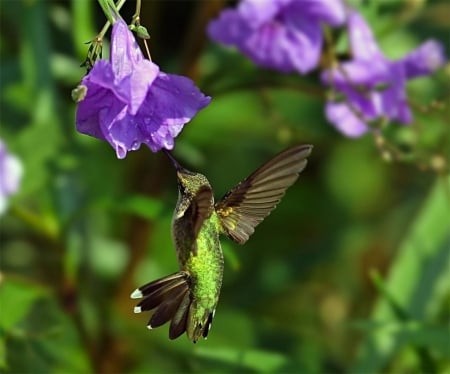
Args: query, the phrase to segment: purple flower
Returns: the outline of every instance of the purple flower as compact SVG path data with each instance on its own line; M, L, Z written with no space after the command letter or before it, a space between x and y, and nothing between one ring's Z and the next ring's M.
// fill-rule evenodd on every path
M224 44L235 46L258 65L286 72L298 71L303 74L313 70L318 64L322 48L323 40L321 24L324 23L333 26L339 26L345 22L345 10L340 0L242 0L236 9L223 10L218 19L211 22L208 27L208 32L211 39Z
M388 60L380 50L366 21L354 10L348 17L348 30L353 59L323 73L322 78L324 82L334 87L336 91L343 95L345 99L340 101L329 101L326 105L326 116L331 123L346 136L353 137L361 136L369 130L367 122L384 117L405 124L412 122L413 117L407 101L405 86L408 79L432 73L446 62L442 47L437 41L427 41L402 59L394 61Z
M17 192L18 191L23 171L22 165L18 158L8 153L4 144L0 139L0 214L3 214L6 210L9 196Z
M162 73L157 65L145 59L132 34L123 20L119 20L114 24L112 32L110 60L98 60L88 75L83 78L81 85L87 88L86 96L78 105L76 117L77 131L109 142L116 152L118 158L124 158L129 150L138 150L143 142L154 152L162 148L173 149L174 139L181 131L184 125L194 117L198 111L208 105L210 101L194 84L190 79L180 76Z

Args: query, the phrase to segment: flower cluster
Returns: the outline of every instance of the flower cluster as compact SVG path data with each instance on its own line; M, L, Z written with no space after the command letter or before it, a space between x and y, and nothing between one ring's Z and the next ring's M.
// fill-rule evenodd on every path
M362 135L369 130L368 122L383 118L406 124L412 122L412 115L407 100L405 85L407 80L420 76L430 74L445 63L445 58L442 45L435 41L428 41L400 60L390 61L383 54L377 44L370 28L361 15L352 9L346 9L340 0L242 0L236 9L225 9L219 17L211 22L208 29L209 35L215 41L236 47L258 65L275 69L284 72L296 71L303 74L319 67L319 60L323 45L322 28L323 24L333 27L347 25L352 57L350 61L339 63L332 68L322 72L322 80L324 84L331 87L340 101L331 99L327 102L325 112L329 121L346 136L354 137Z
M340 0L243 0L237 8L224 10L218 18L210 23L208 29L209 36L214 40L223 44L235 46L258 65L286 72L296 71L303 74L315 69L319 61L323 43L322 23L332 26L342 25L345 21L345 10Z
M2 214L6 211L8 204L8 199L10 196L18 191L23 172L22 164L18 158L8 152L3 142L0 139L0 214Z
M347 7L343 0L242 0L235 9L226 9L208 25L209 36L214 40L229 46L234 46L260 66L286 72L305 74L319 68L324 41L323 26L347 29L350 45L351 59L335 63L321 72L321 80L332 92L325 106L325 112L328 119L340 132L349 137L357 137L369 131L371 122L382 119L407 124L413 119L408 103L405 87L407 80L432 73L446 62L442 45L432 40L426 42L403 58L392 61L385 57L378 45L369 26L359 13ZM156 64L144 57L134 37L120 16L114 24L112 32L110 60L98 60L82 81L76 93L82 95L77 109L76 122L78 131L109 142L115 150L118 158L124 158L128 151L138 149L144 142L154 153L162 148L172 149L176 137L197 112L209 104L211 98L206 96L186 77L163 73Z
M385 118L405 124L411 123L413 118L408 104L405 86L407 80L431 73L444 64L445 60L442 46L434 40L427 41L402 59L391 61L387 59L379 48L368 25L359 13L352 11L348 17L348 31L352 54L352 60L345 62L334 68L323 72L322 76L323 82L331 86L345 98L339 101L330 100L326 105L326 116L342 133L350 137L360 136L369 130L367 123L380 118Z
M204 95L187 77L162 73L158 66L149 60L145 59L134 37L123 20L119 19L115 22L112 30L110 60L98 60L80 84L87 92L83 99L79 102L76 115L76 125L79 132L108 141L115 150L118 158L124 158L129 150L137 150L143 142L154 152L163 148L172 149L174 145L174 139L188 122L203 108L209 104L211 98Z

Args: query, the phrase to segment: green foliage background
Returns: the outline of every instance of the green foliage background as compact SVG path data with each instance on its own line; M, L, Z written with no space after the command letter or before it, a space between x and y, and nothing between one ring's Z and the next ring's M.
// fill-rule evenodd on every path
M176 143L175 156L191 169L205 173L215 189L217 198L274 154L292 144L311 143L315 147L307 168L279 206L243 248L223 239L226 265L222 294L209 339L194 345L184 337L169 342L167 326L150 331L145 328L149 315L133 315L134 302L128 295L138 286L178 269L170 234L170 221L177 197L175 174L167 159L144 148L118 161L110 145L75 132L75 108L69 94L86 71L78 66L86 58L87 42L95 37L105 19L95 1L1 1L1 89L0 136L23 162L25 173L20 192L12 200L9 212L0 219L0 373L81 373L252 372L305 373L343 372L450 373L449 319L450 305L449 257L449 179L448 175L449 137L449 65L432 77L409 83L409 97L414 104L416 123L410 127L390 126L383 134L393 153L378 149L372 136L347 140L326 123L323 112L325 93L316 73L303 77L260 69L236 52L208 42L204 33L206 21L223 5L224 1L143 1L141 21L149 30L152 58L166 72L188 75L214 100L187 126ZM351 2L362 11L375 30L381 46L389 57L400 57L431 36L444 42L449 56L449 4L444 1L395 1ZM128 23L135 8L132 2L122 9Z

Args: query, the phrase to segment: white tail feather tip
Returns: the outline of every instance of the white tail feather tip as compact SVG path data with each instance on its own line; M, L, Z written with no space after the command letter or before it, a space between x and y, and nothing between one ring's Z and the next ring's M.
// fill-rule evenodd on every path
M140 306L136 306L134 309L134 313L141 313L142 310Z
M138 289L136 289L130 296L130 298L135 299L142 298L143 296L142 292Z

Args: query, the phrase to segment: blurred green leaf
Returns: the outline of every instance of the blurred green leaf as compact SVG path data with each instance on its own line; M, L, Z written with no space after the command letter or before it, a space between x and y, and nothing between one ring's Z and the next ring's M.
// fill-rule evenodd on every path
M176 185L172 169L164 158L152 153L144 146L119 161L108 143L76 132L75 107L69 94L87 70L79 66L106 18L93 0L1 2L0 136L24 164L24 181L0 224L0 274L5 276L0 292L0 373L87 373L94 372L163 373L228 373L235 372L326 373L354 372L350 360L362 339L365 343L366 368L375 367L374 372L405 373L450 371L445 349L450 300L447 264L447 242L441 237L444 218L419 219L406 235L432 181L432 172L421 169L449 156L448 95L448 69L407 83L408 101L415 115L411 126L389 126L382 135L407 155L411 163L383 162L371 135L349 140L326 122L324 88L320 80L320 69L307 75L287 74L259 67L238 51L207 40L204 27L218 10L216 2L191 2L143 1L139 20L153 33L149 45L153 59L165 72L188 75L213 101L183 129L173 152L186 168L204 173L213 184L216 199L283 148L295 143L313 143L315 149L306 169L270 217L261 224L243 249L222 238L226 270L217 312L208 340L194 345L185 336L169 341L167 325L149 332L145 327L151 313L134 314L130 292L136 287L179 269L170 232L172 212L176 202ZM439 0L419 1L384 1L348 0L368 21L381 48L388 57L403 56L428 38L442 40L448 56L448 5ZM338 51L345 57L349 49L346 28L332 29L332 37L339 37ZM134 2L126 1L121 15L128 24L135 11ZM367 276L373 268L381 274L378 291ZM429 201L422 214L448 214L444 206L431 209ZM103 58L108 58L110 29L103 40ZM377 295L380 301L372 321L366 321ZM341 326L355 325L355 320L365 320L363 329L346 329Z
M85 348L80 340L79 334L67 311L60 310L58 303L54 299L47 297L34 304L32 309L27 317L21 324L20 330L9 335L7 342L7 363L13 373L28 373L35 372L58 373L85 373L92 372L86 353Z
M0 369L5 369L7 368L6 351L6 344L5 337L3 333L0 333Z
M448 274L449 221L443 217L449 217L449 186L450 179L446 177L437 180L413 226L399 249L399 253L386 282L386 289L399 306L410 318L421 320L427 318L427 308L439 279ZM381 328L371 334L360 348L359 354L352 370L356 372L381 372L387 363L403 344L411 343L404 336L394 335ZM392 323L398 319L395 312L391 306L391 302L382 296L375 307L372 317L381 326Z
M332 153L324 166L326 182L330 191L342 206L351 206L352 213L359 214L379 208L380 204L387 204L387 199L382 195L386 192L385 184L387 180L388 167L374 150L372 144L372 139L366 138L357 143L350 141L343 141L332 150Z
M231 244L224 240L221 244L224 256L224 259L228 266L235 271L239 270L240 268L240 261L233 246Z
M153 220L160 218L164 211L165 206L161 201L147 196L137 195L133 195L120 200L121 201L110 202L113 208L128 213L134 214L138 216L146 219Z
M241 368L253 370L260 372L273 372L281 370L283 366L288 365L288 359L280 353L254 349L234 349L227 346L217 347L213 349L205 347L199 347L195 351L195 355L201 358L211 359L231 365L237 368Z
M0 303L1 307L0 314L0 327L5 331L9 331L27 315L36 300L46 294L43 288L21 280L12 279L6 276L0 283Z
M97 273L102 276L113 279L117 278L125 268L128 261L129 254L126 245L120 242L107 238L97 237L92 238L91 249L89 252L89 256L90 264Z

